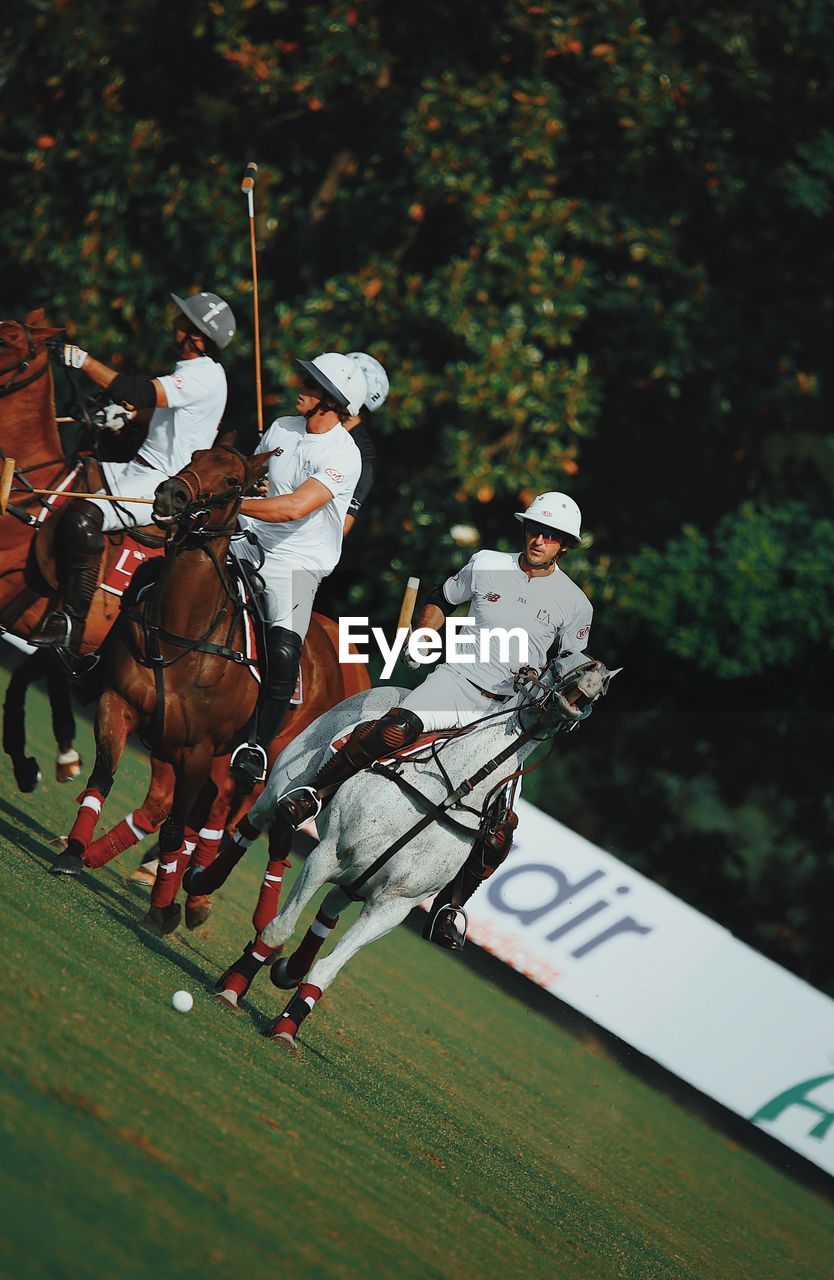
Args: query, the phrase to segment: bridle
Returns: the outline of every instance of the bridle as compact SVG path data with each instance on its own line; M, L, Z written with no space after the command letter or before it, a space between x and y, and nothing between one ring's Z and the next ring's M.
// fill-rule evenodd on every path
M246 478L245 471L246 457L231 445L218 445L215 449L223 449L244 465L244 475L227 489L217 493L204 492L201 487L203 482L195 468L187 467L172 478L182 484L188 492L189 500L187 505L167 522L172 526L171 534L175 537L196 534L204 538L225 536L234 531L239 507L243 499ZM216 525L208 524L207 520L211 510L232 504L232 510L226 523Z
M32 335L28 327L24 322L20 322L20 326L25 334L27 342L27 351L14 362L0 369L0 379L10 373L14 374L19 372L24 375L34 360L42 353L47 352L46 339L41 346L36 346L32 339ZM16 378L13 376L9 382L0 384L0 398L10 395L34 382L46 373L48 366L48 355L41 366L28 376ZM8 345L4 339L0 336L0 348Z

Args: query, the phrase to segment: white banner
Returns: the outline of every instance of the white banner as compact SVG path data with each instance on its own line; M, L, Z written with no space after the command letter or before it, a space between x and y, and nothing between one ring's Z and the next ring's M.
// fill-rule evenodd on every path
M728 931L522 800L516 840L509 858L469 903L469 938L703 1092L754 1123L829 1172L834 1173L834 1002L734 938Z

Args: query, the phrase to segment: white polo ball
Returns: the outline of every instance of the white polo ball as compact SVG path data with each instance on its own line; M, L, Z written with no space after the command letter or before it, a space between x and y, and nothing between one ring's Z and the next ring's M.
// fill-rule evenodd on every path
M179 1012L185 1013L191 1010L193 1006L193 998L190 992L183 990L178 990L173 994L171 1003L174 1009Z

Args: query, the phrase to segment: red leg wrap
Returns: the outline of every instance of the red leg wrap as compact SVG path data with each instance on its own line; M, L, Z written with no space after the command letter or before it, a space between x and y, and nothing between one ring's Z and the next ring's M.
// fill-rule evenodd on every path
M282 881L285 868L289 865L286 860L269 858L252 920L256 933L260 934L263 929L276 917L282 885Z
M141 810L136 810L107 833L90 844L84 857L85 865L92 868L101 867L148 834L152 833L156 828Z
M290 1001L286 1009L273 1025L269 1032L270 1036L285 1034L294 1037L302 1021L312 1010L322 994L322 990L315 985L306 983L301 985Z
M194 845L189 842L184 842L180 849L166 853L160 852L159 866L151 895L151 906L163 908L169 906L174 900L179 889L184 872L189 862Z
M212 863L218 854L224 833L222 829L203 828L199 833L194 853L192 857L192 865L206 867Z
M338 917L330 919L320 910L314 922L310 927L296 950L288 959L286 969L287 977L297 980L303 977L310 969L319 951L329 935L338 922Z
M96 825L100 815L105 796L95 788L88 788L78 796L79 808L75 821L68 835L68 842L73 841L80 845L82 853L90 843Z

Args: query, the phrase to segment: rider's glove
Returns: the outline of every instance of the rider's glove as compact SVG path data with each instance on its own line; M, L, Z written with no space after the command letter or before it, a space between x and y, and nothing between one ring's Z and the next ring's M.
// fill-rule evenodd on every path
M425 665L412 657L409 651L409 647L413 633L410 629L402 650L401 658L404 664L409 670L416 670Z
M135 411L127 409L123 405L113 404L107 404L101 412L100 426L106 430L121 430L127 423L135 417Z
M59 357L64 366L80 369L83 365L89 353L75 344L65 344L60 347Z

